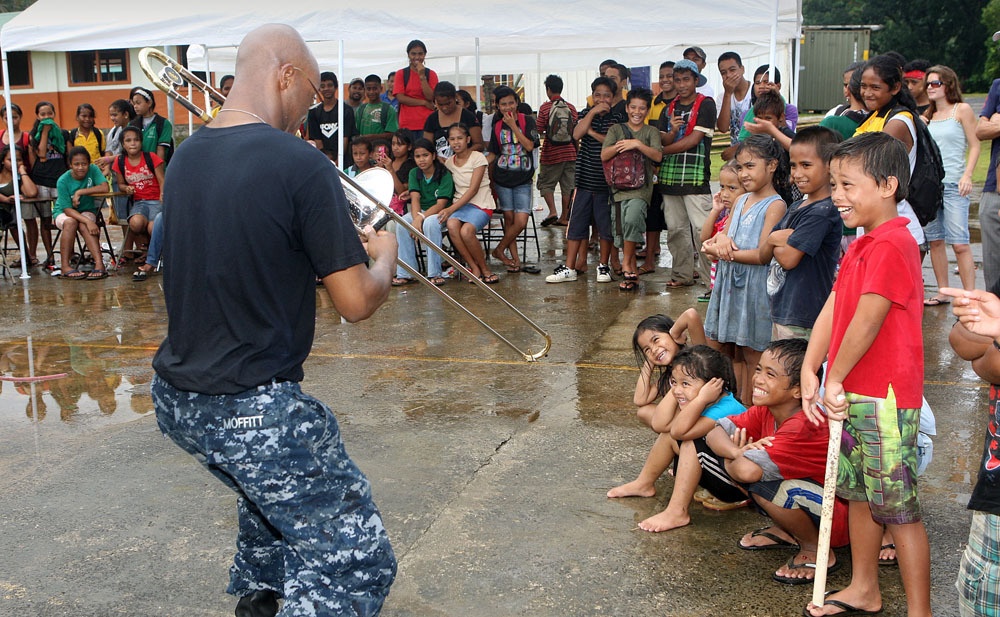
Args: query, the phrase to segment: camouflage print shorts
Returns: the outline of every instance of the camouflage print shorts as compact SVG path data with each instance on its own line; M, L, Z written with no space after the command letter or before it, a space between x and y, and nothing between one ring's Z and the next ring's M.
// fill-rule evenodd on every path
M916 446L920 409L897 409L894 393L890 385L887 397L883 399L846 392L846 399L849 404L847 420L843 424L841 451L838 473L837 495L850 501L868 501L873 519L878 523L901 524L919 522L921 518L916 484L917 452Z
M237 492L239 521L238 552L231 568L228 592L240 597L257 590L270 589L285 597L280 616L377 615L396 573L396 561L379 513L372 500L369 482L346 454L335 417L323 403L301 392L298 384L286 382L270 384L236 395L205 395L177 390L156 376L151 387L160 429Z

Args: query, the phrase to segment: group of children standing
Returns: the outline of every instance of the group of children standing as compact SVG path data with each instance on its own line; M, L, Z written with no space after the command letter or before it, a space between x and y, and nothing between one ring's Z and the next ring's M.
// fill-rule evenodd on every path
M807 605L804 615L873 614L882 610L877 575L885 530L891 533L911 615L929 615L929 549L916 491L917 451L923 378L922 319L923 293L918 246L896 206L906 197L911 168L904 144L884 132L866 133L845 142L831 130L817 126L797 132L790 145L790 179L804 197L785 207L785 158L779 144L769 136L753 136L741 143L719 179L723 186L703 227L703 251L719 263L703 329L697 312L690 308L675 322L659 314L640 323L632 340L641 369L634 400L640 417L658 436L637 479L608 491L608 497L653 496L657 478L673 463L674 485L666 510L640 522L639 528L657 533L690 524L689 504L696 499L717 510L753 504L772 524L744 535L737 544L746 551L788 549L796 552L771 575L774 580L790 584L810 583L815 574L821 497L828 441L827 418L845 421L831 546L851 545L852 577L848 588L828 594L824 606ZM841 224L865 231L840 260ZM828 574L842 567L833 551L827 557ZM721 217L727 217L720 231L712 233ZM826 365L825 391L818 387ZM698 484L708 493L697 496Z

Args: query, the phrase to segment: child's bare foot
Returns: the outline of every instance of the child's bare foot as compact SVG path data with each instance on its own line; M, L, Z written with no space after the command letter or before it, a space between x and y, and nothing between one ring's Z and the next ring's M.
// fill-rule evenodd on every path
M687 512L679 513L675 513L665 509L663 512L648 518L638 524L639 528L649 532L661 532L685 526L690 523L690 517Z
M801 551L792 557L773 574L773 579L778 582L794 585L811 583L815 579L816 565L816 551ZM836 560L828 562L827 573L831 574L840 569L840 564Z
M655 495L655 487L651 484L646 483L638 480L633 481L616 487L608 491L607 497L611 498L632 497L651 497Z

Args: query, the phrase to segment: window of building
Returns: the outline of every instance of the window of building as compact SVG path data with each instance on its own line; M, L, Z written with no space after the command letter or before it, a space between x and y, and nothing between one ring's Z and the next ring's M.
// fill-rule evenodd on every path
M128 66L128 51L124 49L113 49L111 50L100 50L71 52L67 52L67 61L69 69L71 85L81 85L101 83L129 83Z
M32 83L31 75L30 56L30 52L26 51L16 51L7 53L8 59L8 68L10 80L10 87L14 88L21 87L31 87Z

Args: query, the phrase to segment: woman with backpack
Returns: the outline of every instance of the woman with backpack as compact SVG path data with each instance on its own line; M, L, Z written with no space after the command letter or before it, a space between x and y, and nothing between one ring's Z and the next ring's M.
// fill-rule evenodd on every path
M170 121L164 118L155 112L155 97L151 91L142 87L134 87L130 92L130 99L137 117L130 124L142 129L142 148L144 152L155 153L165 164L169 161L174 147L173 134L173 127Z
M425 44L419 40L412 40L406 47L409 64L396 72L393 82L393 94L399 103L399 127L410 131L414 141L423 137L425 122L435 108L433 95L435 87L438 83L438 76L433 70L426 68L424 62L427 52Z
M969 243L970 237L968 224L973 171L980 155L980 142L976 137L977 115L970 105L962 101L962 95L957 76L949 67L938 65L928 69L925 79L930 104L924 115L928 122L928 128L941 152L945 170L943 204L935 219L926 225L924 232L930 245L929 252L938 288L949 287L948 267L945 243L951 244L955 255L962 287L968 290L974 289L975 280L974 263ZM924 301L925 306L939 306L950 302L950 297L939 293Z

